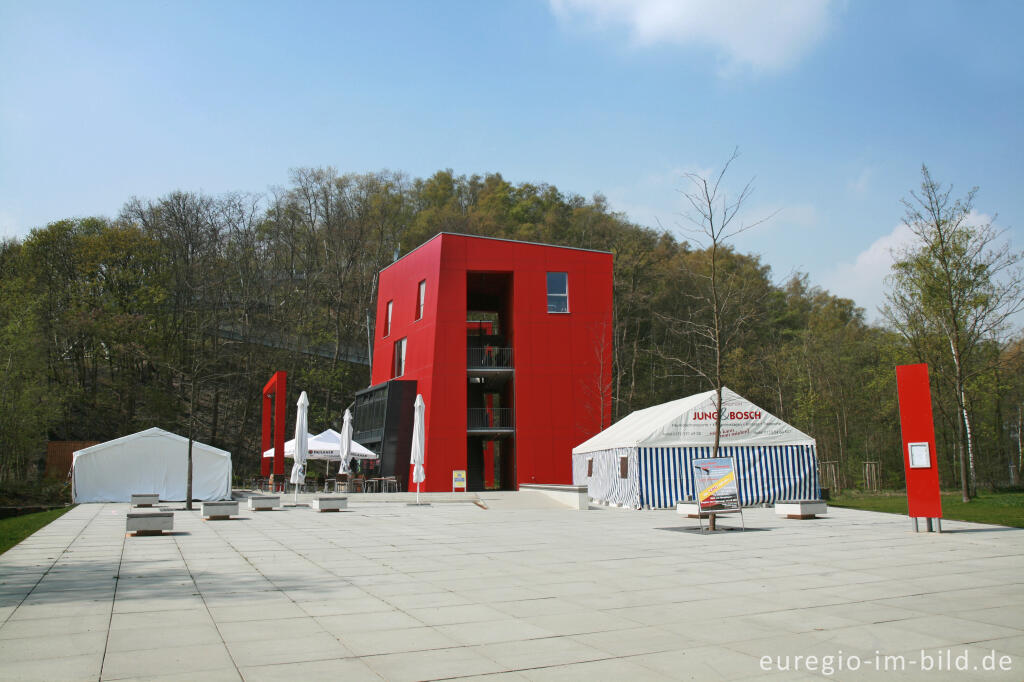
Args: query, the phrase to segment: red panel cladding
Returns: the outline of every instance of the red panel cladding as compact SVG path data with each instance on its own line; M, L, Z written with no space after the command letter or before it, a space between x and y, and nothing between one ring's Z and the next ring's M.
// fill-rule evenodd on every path
M376 332L371 377L374 385L390 379L394 342L407 337L405 379L414 379L426 405L426 491L450 491L451 471L467 468L467 272L512 273L511 325L501 331L511 342L515 367L514 396L516 430L514 447L518 482L571 483L571 448L610 425L611 393L600 388L611 371L612 255L606 253L442 233L380 272ZM547 314L546 272L567 272L569 285L569 314ZM418 282L427 280L424 319L414 320ZM382 337L383 322L387 301L393 301L390 335Z
M903 454L907 485L908 513L911 517L941 518L942 514L932 408L927 364L896 366L903 448ZM932 465L927 468L910 468L909 443L928 443Z

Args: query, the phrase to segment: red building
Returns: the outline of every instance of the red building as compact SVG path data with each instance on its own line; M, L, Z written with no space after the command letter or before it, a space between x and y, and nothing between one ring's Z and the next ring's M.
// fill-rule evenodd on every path
M469 490L488 488L516 489L520 483L571 483L571 448L610 425L613 255L606 252L441 233L380 272L371 382L376 386L393 379L414 381L426 404L426 491L451 491L453 470L466 470ZM395 458L394 472L408 482L407 455ZM357 399L356 432L370 432L372 424L361 424Z

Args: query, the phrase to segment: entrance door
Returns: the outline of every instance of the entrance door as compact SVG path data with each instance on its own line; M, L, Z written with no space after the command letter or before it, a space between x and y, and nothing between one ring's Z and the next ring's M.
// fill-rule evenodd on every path
M472 491L497 490L515 490L514 465L514 455L512 451L513 438L504 437L493 438L483 436L479 437L469 437L467 447L467 490Z

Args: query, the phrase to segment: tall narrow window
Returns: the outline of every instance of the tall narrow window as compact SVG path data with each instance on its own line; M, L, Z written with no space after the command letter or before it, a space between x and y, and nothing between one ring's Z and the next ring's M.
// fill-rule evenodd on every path
M406 337L395 342L394 348L393 369L393 377L396 378L404 375L406 356Z
M388 301L386 307L386 311L383 329L383 336L385 337L389 336L391 329L392 311L393 305L393 301Z
M563 272L547 272L547 309L549 313L569 313L568 296L567 273Z
M422 319L424 311L426 287L426 280L421 280L418 285L417 296L417 320Z

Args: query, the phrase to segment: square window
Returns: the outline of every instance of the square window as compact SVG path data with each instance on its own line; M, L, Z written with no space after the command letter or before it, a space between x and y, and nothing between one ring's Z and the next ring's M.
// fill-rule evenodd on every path
M619 477L622 479L628 479L628 457L624 456L620 456L619 461L619 469L620 467Z
M392 312L393 306L393 301L388 301L386 305L386 310L384 323L383 328L383 337L389 336L391 329Z
M417 313L416 320L422 319L424 311L426 287L426 280L421 280L418 285L417 296Z
M547 309L549 313L569 313L568 296L567 273L563 272L547 272Z
M393 378L397 378L403 376L404 374L406 358L406 337L395 342L394 348L393 365Z

